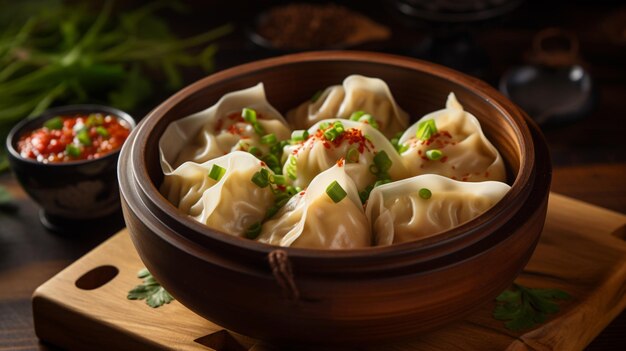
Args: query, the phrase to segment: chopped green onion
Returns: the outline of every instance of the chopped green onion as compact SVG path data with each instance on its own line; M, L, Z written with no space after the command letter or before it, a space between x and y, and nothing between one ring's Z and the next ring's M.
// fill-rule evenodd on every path
M81 155L81 151L79 147L73 144L68 144L66 147L65 151L69 156L74 157L78 157Z
M281 208L276 205L272 205L274 206L269 207L266 212L265 217L266 218L270 218L274 216L278 211Z
M366 114L366 112L364 111L355 111L357 112L353 112L349 118L349 120L354 121L359 121L360 117Z
M421 140L427 140L431 138L433 134L437 133L437 130L436 125L434 120L431 119L420 122L418 125L418 129L416 133L416 137Z
M330 127L330 123L328 122L322 122L321 124L320 122L319 128L320 130L324 130L329 128Z
M421 198L426 200L431 198L432 194L430 190L426 188L421 188L418 193Z
M81 129L77 134L77 138L82 145L89 146L92 144L92 141L89 135L89 134L88 130L84 129Z
M392 162L389 157L384 150L379 151L381 152L376 153L376 154L373 159L374 163L380 172L386 172L391 168L392 164Z
M101 125L104 123L104 119L102 115L102 114L97 113L99 114L90 114L88 117L86 122L87 126L92 126L97 125L95 126Z
M63 122L62 117L58 116L53 118L46 121L43 126L48 129L51 130L59 130L63 128Z
M292 140L297 142L305 140L308 138L309 134L307 130L296 130L292 132L291 138Z
M282 175L276 174L271 177L270 178L271 183L278 185L284 185L286 182L286 180L284 176Z
M314 103L319 99L323 92L323 90L318 90L318 91L314 93L310 100L313 104Z
M402 154L403 153L409 149L409 146L405 144L403 145L399 145L398 149L397 147L398 153Z
M290 185L286 187L286 192L290 195L294 195L302 191L303 190L299 187L295 187Z
M443 156L443 152L437 149L426 150L426 157L431 160L435 161L441 159Z
M210 171L208 176L212 179L218 181L223 177L226 172L226 169L216 164L214 164Z
M374 187L374 188L391 182L391 179L381 179L383 180L379 180L375 182Z
M329 197L336 203L340 202L341 200L347 196L346 192L336 180L335 180L326 188L326 192Z
M264 135L265 135L265 131L261 124L257 122L256 122L252 124L254 130L256 134L261 136Z
M365 204L367 201L371 192L374 187L374 185L372 184L368 186L363 190L364 191L359 192L359 196L362 203L363 204Z
M378 123L376 121L373 117L373 116L369 114L365 114L358 119L359 122L366 123L370 125L376 129L379 129Z
M268 186L270 182L269 180L270 176L270 174L268 170L264 168L262 168L262 169L254 174L251 180L254 183L261 188L264 188Z
M345 131L345 129L343 125L340 121L336 121L333 126L334 130L340 135L341 134Z
M340 134L333 128L329 129L327 129L323 134L326 139L330 141L334 141Z
M261 137L261 143L263 144L272 145L276 143L277 143L277 137L272 133L268 134L267 134Z
M291 164L290 163L287 167L287 176L293 180L296 180L297 178L297 170L295 165Z
M350 149L349 149L346 155L346 162L351 163L357 163L359 160L359 155L360 155L357 149L356 148L352 148Z
M257 122L257 114L255 110L250 108L244 108L242 109L242 113L241 115L246 122L251 123L253 124Z
M269 154L265 156L261 159L268 165L269 168L273 168L281 166L279 160L276 155L270 154Z
M260 234L262 229L262 225L261 222L256 222L248 228L244 234L245 237L253 240L257 238Z
M255 146L251 146L250 148L249 146L248 152L253 155L257 157L259 157L263 154L262 153L261 149Z
M106 128L102 126L97 126L96 129L96 133L100 135L105 138L108 138L110 135Z

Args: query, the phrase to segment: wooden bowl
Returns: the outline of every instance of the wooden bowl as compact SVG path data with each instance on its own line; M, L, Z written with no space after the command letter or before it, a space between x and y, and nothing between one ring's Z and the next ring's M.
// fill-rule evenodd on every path
M546 144L538 129L521 110L484 82L438 65L407 58L376 53L329 51L289 55L246 64L217 73L195 83L174 95L150 113L134 131L122 151L119 169L123 210L134 244L147 267L172 295L191 310L224 327L253 337L287 343L346 344L388 340L417 334L462 318L504 290L520 272L532 254L544 224L551 176L551 166ZM427 239L390 246L341 251L281 248L216 232L182 214L159 193L158 188L163 178L159 162L158 140L169 123L212 105L224 94L263 82L271 105L284 112L308 99L318 89L338 83L351 74L379 77L386 81L400 106L410 113L414 121L426 113L443 108L446 96L453 91L465 108L479 119L487 135L506 160L511 189L500 202L484 214L461 226Z

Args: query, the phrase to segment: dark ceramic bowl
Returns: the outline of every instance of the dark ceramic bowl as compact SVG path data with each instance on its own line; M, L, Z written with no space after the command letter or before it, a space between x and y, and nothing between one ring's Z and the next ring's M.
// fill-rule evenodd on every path
M225 70L201 80L177 93L152 111L131 135L122 151L119 174L124 216L134 244L146 266L172 295L191 310L224 327L243 334L276 342L346 344L393 340L429 330L462 318L496 296L510 284L529 260L544 225L551 174L551 166L546 144L538 129L520 109L487 84L447 68L414 59L375 53L338 51L296 54L255 62ZM158 192L163 177L159 161L158 140L171 122L211 106L224 94L264 82L269 102L280 111L285 111L308 99L316 90L340 82L351 73L377 77L386 81L400 106L409 112L414 121L425 113L441 109L449 92L453 91L467 110L478 117L486 134L500 151L507 164L510 190L500 202L479 217L442 234L417 241L388 246L351 250L322 250L276 247L214 231L182 214Z
M120 149L97 159L45 164L21 156L17 149L17 144L21 136L41 127L45 121L57 115L98 112L115 115L128 123L132 129L135 125L134 119L123 111L110 107L95 105L74 105L48 109L40 116L20 122L10 131L6 143L11 167L17 179L31 198L41 206L40 219L45 226L54 231L65 232L98 227L97 221L99 220L106 224L115 219L115 214L120 212L120 203L116 170Z

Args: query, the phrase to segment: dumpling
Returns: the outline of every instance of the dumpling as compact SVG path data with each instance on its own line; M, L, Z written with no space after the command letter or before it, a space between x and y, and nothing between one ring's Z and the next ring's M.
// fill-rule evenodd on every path
M307 187L316 175L332 167L343 157L346 161L345 170L355 183L358 190L362 191L380 179L398 180L406 177L407 173L398 153L391 144L378 130L367 124L355 121L336 119L331 119L318 122L308 130L308 137L304 140L293 145L285 146L283 154L284 160L283 173L292 184L303 189ZM379 174L374 173L377 169L375 160L382 158L384 153L390 164ZM338 129L343 131L334 133Z
M353 182L347 174L343 161L315 177L307 189L293 196L279 211L273 218L264 223L258 241L275 245L307 248L346 249L371 246L371 238L370 227L366 217L355 186Z
M213 159L201 164L190 162L184 163L171 172L166 172L160 191L167 199L181 211L213 229L237 236L243 236L248 230L261 222L265 217L268 210L274 203L274 194L270 187L260 187L252 181L253 176L262 169L267 169L266 165L254 156L246 152L236 151L223 156Z
M365 77L360 75L351 75L346 78L341 85L335 85L327 88L313 101L307 101L288 113L287 120L295 129L306 129L318 122L325 119L334 118L346 119L351 117L354 112L361 111L372 116L381 132L389 139L408 127L408 114L401 109L396 103L386 83L382 79Z
M426 115L404 132L399 141L402 160L411 176L423 174L437 174L458 180L475 182L487 180L506 181L505 165L498 151L485 136L476 117L464 110L453 93L450 93L446 103L446 108Z
M269 104L266 99L263 84L260 83L253 87L224 95L217 103L209 108L174 122L168 126L159 142L161 158L161 164L164 171L170 171L187 161L201 163L237 150L249 151L251 147L255 147L263 154L267 154L270 146L261 142L263 135L273 134L279 140L289 139L290 131L282 115ZM256 116L256 122L246 121L242 116L243 108L250 109Z
M511 187L505 183L495 181L475 182L465 182L457 181L438 175L428 174L418 176L387 184L382 185L373 189L366 206L366 213L369 221L376 245L389 245L428 237L460 225L471 220L486 211L499 201Z

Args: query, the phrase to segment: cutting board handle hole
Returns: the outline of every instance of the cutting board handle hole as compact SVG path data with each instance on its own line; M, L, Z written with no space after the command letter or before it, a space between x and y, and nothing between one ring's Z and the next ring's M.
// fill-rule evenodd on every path
M222 330L193 340L197 343L217 351L247 351L248 349L239 343L227 330Z
M104 265L92 269L84 274L76 280L75 284L79 289L86 290L93 290L98 288L104 285L114 279L118 275L119 271L116 267L109 265Z

